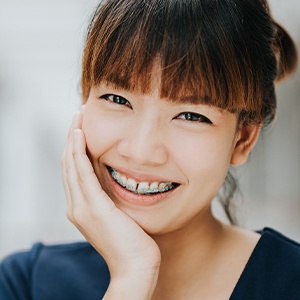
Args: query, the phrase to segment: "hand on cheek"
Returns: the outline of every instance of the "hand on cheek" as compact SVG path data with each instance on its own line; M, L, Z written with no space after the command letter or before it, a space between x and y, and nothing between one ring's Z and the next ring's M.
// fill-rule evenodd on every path
M154 240L150 237L128 216L115 206L113 202L103 190L94 171L91 163L86 153L86 143L84 134L81 128L84 111L80 111L75 114L69 132L67 141L62 158L63 179L67 202L67 215L69 219L80 231L91 244L105 259L109 267L111 275L111 283L108 292L112 297L116 297L118 292L129 283L135 282L135 286L137 286L137 281L141 282L139 290L131 289L129 293L140 293L135 295L128 295L128 297L140 295L139 299L143 299L153 292L157 278L160 261L160 252L158 247Z

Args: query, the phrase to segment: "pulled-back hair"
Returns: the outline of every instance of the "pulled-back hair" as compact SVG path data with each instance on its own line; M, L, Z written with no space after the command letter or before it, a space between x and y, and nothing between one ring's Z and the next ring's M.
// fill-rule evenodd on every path
M87 100L90 88L104 81L130 91L138 90L143 93L150 91L153 67L160 66L161 76L160 97L176 102L180 95L196 95L194 102L216 106L237 114L239 121L245 124L268 124L273 120L276 110L276 100L274 82L283 78L295 69L297 60L297 53L294 43L285 30L275 22L270 14L269 7L265 0L106 0L101 3L96 10L90 25L84 51L82 70L82 83L83 103ZM223 200L229 219L233 221L228 205L235 187L235 181L228 175L227 179L232 183L227 195Z

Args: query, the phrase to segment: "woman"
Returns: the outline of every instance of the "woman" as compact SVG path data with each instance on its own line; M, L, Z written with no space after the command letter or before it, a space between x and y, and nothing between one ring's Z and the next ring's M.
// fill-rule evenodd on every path
M223 184L230 181L229 166L243 164L256 143L261 128L273 120L276 109L274 82L295 70L297 58L295 46L286 31L271 18L266 0L238 0L167 0L163 1L107 0L99 6L90 25L83 57L82 79L83 107L74 117L62 159L64 183L67 201L67 215L89 242L69 245L45 246L37 243L31 251L11 256L1 264L0 295L4 299L112 299L299 299L300 246L271 229L266 229L258 233L222 223L213 216L211 209L212 200L219 194ZM228 204L234 189L234 184L224 197L229 219L234 221Z

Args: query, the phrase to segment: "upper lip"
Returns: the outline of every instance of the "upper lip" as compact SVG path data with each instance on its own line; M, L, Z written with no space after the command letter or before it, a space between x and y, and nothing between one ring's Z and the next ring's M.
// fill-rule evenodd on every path
M138 182L168 182L179 183L170 179L170 178L163 177L160 175L148 174L142 173L135 171L130 170L121 167L117 167L112 165L107 166L110 167L114 169L123 175L127 177L127 179L129 178L133 179Z

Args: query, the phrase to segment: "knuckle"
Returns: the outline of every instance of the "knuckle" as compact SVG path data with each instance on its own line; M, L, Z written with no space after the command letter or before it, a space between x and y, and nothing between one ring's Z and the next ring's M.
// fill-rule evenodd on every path
M87 219L86 212L84 210L80 209L74 209L72 215L73 223L80 227L84 227L84 225Z
M78 154L77 150L73 148L72 151L72 155L75 159L76 158Z
M69 208L68 208L66 212L66 215L69 221L72 221L70 222L74 223L74 218L72 210Z
M72 209L68 209L66 212L67 217L69 221L75 225L76 227L80 228L84 227L85 221L86 220L85 213L84 214L81 210L74 208Z
M82 173L78 173L78 180L80 185L84 185L89 182L88 181L89 174L86 172L80 172Z

